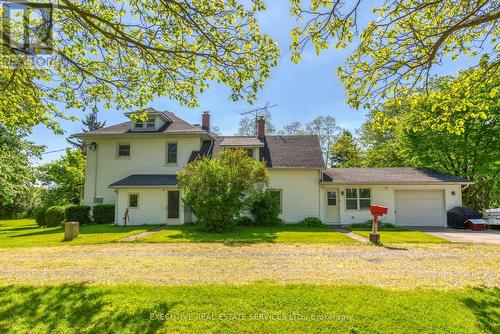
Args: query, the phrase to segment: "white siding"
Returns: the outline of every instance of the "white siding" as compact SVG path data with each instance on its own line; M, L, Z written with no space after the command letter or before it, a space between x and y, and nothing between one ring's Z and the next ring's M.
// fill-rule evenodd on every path
M270 181L270 188L278 189L282 189L282 219L287 223L296 223L306 217L310 216L319 217L319 208L320 204L319 199L320 194L319 181L319 170L309 169L293 169L269 169Z
M104 203L115 204L115 193L113 189L108 188L109 185L132 174L175 174L186 165L192 151L200 150L201 142L200 136L145 136L138 138L103 138L88 140L88 142L95 141L98 146L96 151L88 151L85 176L84 199L84 205L94 205L93 201L94 197L102 197ZM178 146L178 155L177 164L166 164L166 142L177 142ZM130 143L131 147L131 154L130 158L116 158L116 147L117 143ZM96 160L98 164L96 178ZM98 187L93 187L95 183Z
M157 224L178 225L184 221L184 210L182 200L180 203L180 214L178 219L167 218L166 208L167 206L167 194L168 190L178 190L175 188L157 188L139 189L132 188L128 189L121 189L117 190L118 196L116 213L118 218L115 222L119 225L124 225L124 220L123 219L125 211L128 206L128 194L139 194L139 203L138 208L129 208L129 221L126 225L142 225L146 224L153 225Z
M445 212L456 206L460 206L462 202L461 193L461 186L452 184L450 185L365 185L353 184L351 185L326 185L322 186L321 220L325 221L325 203L324 199L326 195L326 189L329 187L339 187L340 223L344 225L363 222L372 218L371 217L369 210L350 210L346 209L345 196L346 192L346 188L371 188L372 204L389 207L388 214L380 218L384 221L390 223L395 223L395 194L396 190L442 190L444 193L444 202ZM456 193L453 196L452 192Z

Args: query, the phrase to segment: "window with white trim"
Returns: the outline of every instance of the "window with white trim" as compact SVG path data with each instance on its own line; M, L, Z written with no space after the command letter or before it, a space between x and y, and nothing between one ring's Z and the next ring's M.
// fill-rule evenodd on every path
M328 191L327 194L327 205L330 206L336 206L337 204L337 191Z
M154 129L155 127L155 119L149 119L145 121L143 121L139 120L135 122L135 128L138 129Z
M166 143L166 163L169 164L176 164L177 162L177 144L176 142Z
M117 156L120 157L130 157L130 144L118 144L117 147Z
M346 209L357 210L362 210L369 209L371 202L371 188L346 188Z
M131 208L138 208L139 204L139 194L129 194L128 203L128 207Z

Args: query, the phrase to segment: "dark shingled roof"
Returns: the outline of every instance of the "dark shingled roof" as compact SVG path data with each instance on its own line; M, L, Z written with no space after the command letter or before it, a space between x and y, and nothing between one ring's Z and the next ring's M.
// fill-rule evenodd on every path
M348 184L411 184L434 183L473 183L463 178L449 175L426 169L416 168L329 168L323 172L323 182L341 183Z
M210 141L204 141L199 151L192 151L188 161L188 163L190 163L196 160L204 157L208 155L209 155L212 142Z
M117 187L129 187L152 186L173 186L177 185L177 179L176 175L160 174L134 174L125 178L113 183L109 186L110 188Z
M325 167L321 150L317 136L309 135L300 135L296 136L266 136L264 139L264 146L260 148L260 160L266 161L266 166L273 168L323 168ZM215 139L212 152L212 156L216 157L224 147L220 144L227 138L235 138L222 136ZM246 138L254 138L256 137L250 136Z
M153 113L161 113L168 119L162 127L155 131L147 131L149 130L140 131L136 130L132 132L131 126L132 122L129 121L103 128L93 131L74 135L75 137L97 135L106 135L127 134L131 133L152 134L164 133L169 134L201 133L208 133L207 131L203 130L199 126L193 125L185 121L178 117L173 113L168 111L160 112L148 107L147 111Z

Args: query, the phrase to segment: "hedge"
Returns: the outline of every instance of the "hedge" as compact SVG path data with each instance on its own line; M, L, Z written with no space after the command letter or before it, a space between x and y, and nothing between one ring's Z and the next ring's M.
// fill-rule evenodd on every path
M305 218L299 222L299 225L314 227L315 226L325 226L319 218L310 216Z
M38 226L43 227L41 226L46 226L46 221L45 219L47 208L42 208L36 212L35 216L35 220Z
M46 226L50 227L59 226L64 222L65 216L65 208L62 206L52 206L47 209L45 216L45 220Z
M65 221L69 221L78 222L81 224L89 224L91 223L90 212L91 208L90 206L76 205L74 206L70 206L65 209Z
M109 204L101 204L99 205L95 205L93 208L93 218L95 223L98 224L112 223L114 222L115 212L115 205Z

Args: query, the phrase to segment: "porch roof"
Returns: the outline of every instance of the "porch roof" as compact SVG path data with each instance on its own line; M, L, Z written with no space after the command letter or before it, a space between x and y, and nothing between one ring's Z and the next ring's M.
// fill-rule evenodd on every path
M175 174L134 174L113 183L108 188L115 188L138 187L147 187L170 186L177 186L177 179Z

